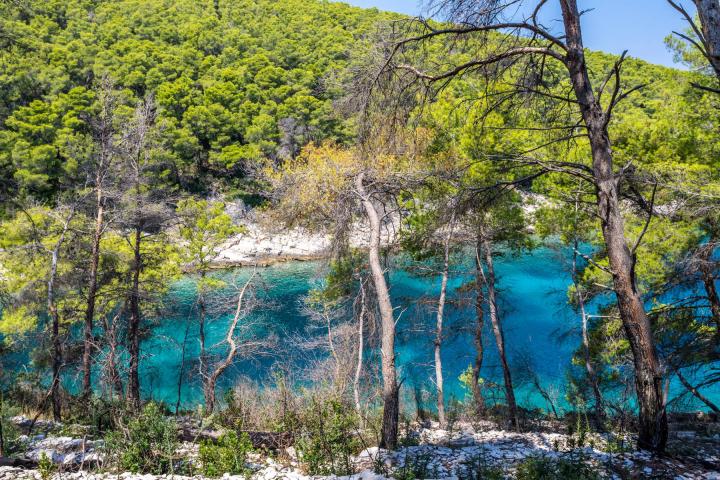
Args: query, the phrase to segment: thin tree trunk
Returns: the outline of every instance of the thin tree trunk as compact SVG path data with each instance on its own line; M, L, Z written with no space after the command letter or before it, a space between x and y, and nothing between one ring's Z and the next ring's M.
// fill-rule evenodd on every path
M481 245L478 237L475 249L475 282L476 300L475 304L476 316L476 321L474 337L474 343L476 351L476 355L472 370L472 383L471 387L474 400L478 415L483 415L485 408L485 403L479 383L481 376L481 372L484 354L483 335L484 323L484 308L485 298L483 290L483 270L481 258Z
M595 402L595 413L598 424L599 426L604 418L604 404L601 392L599 386L598 378L593 365L591 357L588 330L588 316L585 309L584 297L578 291L578 301L581 313L582 321L582 335L583 351L585 366L592 389Z
M445 412L445 405L443 387L443 376L441 350L443 339L443 323L449 273L449 264L450 246L454 225L455 214L453 213L444 243L443 269L441 275L441 284L437 307L436 328L434 346L434 353L436 384L438 418L441 428L444 428L447 424Z
M332 327L331 318L329 314L325 311L326 326L327 332L328 344L334 363L334 377L333 382L338 391L343 391L345 386L343 381L341 379L340 371L341 363L335 347L332 331Z
M204 280L206 274L204 270L201 272L200 289L198 297L199 317L199 332L198 334L200 346L199 359L199 372L203 385L203 389L206 394L205 403L207 408L208 401L207 394L209 387L207 383L209 380L209 375L208 368L206 363L207 359L206 342L205 326L206 320L206 308L204 292Z
M181 362L179 371L178 375L177 392L177 398L175 408L175 415L178 416L181 402L181 395L183 383L184 374L185 370L185 357L187 342L189 334L190 326L190 322L187 322L186 327L184 334L183 341L181 349Z
M5 457L5 438L3 426L3 421L2 423L1 418L4 418L4 397L2 391L0 391L0 453L0 457Z
M225 341L230 346L227 354L223 361L219 363L208 377L205 392L206 405L205 405L207 413L212 413L215 407L216 399L215 391L217 382L221 374L231 365L238 351L239 347L234 337L236 328L242 316L243 304L245 295L248 288L255 277L255 272L243 286L238 295L236 310L232 321L227 331Z
M104 323L105 337L107 340L107 356L105 369L106 381L112 395L113 390L116 394L118 399L123 398L123 387L121 377L117 365L117 349L118 345L117 334L117 327L119 320L123 315L125 309L125 305L123 308L114 315L110 323L106 320Z
M355 406L358 415L362 418L361 414L362 410L360 398L360 383L364 358L364 332L366 309L366 298L365 285L363 280L361 277L360 284L360 309L358 321L358 352L357 363L353 383L353 391Z
M380 257L380 242L381 224L379 215L376 208L366 190L364 183L364 174L360 173L356 178L356 188L362 202L370 228L370 238L368 256L369 264L375 288L381 320L382 330L381 348L383 385L383 419L382 423L380 447L393 450L397 447L397 442L399 415L399 389L395 361L395 320L390 295Z
M60 320L55 299L55 286L59 256L59 252L63 245L68 227L74 213L74 210L69 216L64 225L59 238L51 252L51 261L50 270L47 283L47 306L52 324L52 334L51 334L53 350L52 359L52 370L51 399L54 421L61 421L60 375L62 363L62 348L59 329L60 329Z
M505 349L504 336L498 312L495 285L496 280L494 268L494 262L492 257L493 251L491 242L483 232L481 232L481 244L487 269L487 276L483 271L482 273L487 290L487 302L493 331L503 372L504 379L505 395L508 406L510 418L513 428L518 429L519 425L517 409L510 369Z
M62 354L59 330L59 316L54 296L54 286L57 268L58 251L56 247L52 254L50 278L48 282L48 308L52 323L52 344L53 346L52 367L51 401L52 403L53 417L55 421L61 421L61 401L59 392L60 382L60 372L62 361Z
M128 386L128 398L131 408L139 411L140 403L139 364L139 345L140 325L141 319L139 301L139 284L140 274L142 267L142 260L140 247L141 239L141 230L138 226L135 231L133 273L130 302L129 344L130 364Z
M717 414L720 414L720 408L716 405L709 399L702 394L698 389L690 384L687 380L681 373L679 368L674 368L675 372L678 378L683 385L690 393L701 401L713 411Z
M89 400L91 395L91 378L93 339L93 327L98 283L97 278L99 264L100 246L103 229L103 219L104 213L102 189L98 185L97 190L96 217L95 228L92 247L90 269L88 275L88 293L85 314L82 368L83 374L82 395L85 401Z
M601 425L604 418L604 404L601 393L597 376L592 362L588 331L588 316L585 307L585 297L578 279L579 274L577 260L579 249L579 240L575 235L573 245L572 277L576 295L576 300L581 313L582 331L582 342L583 356L585 367L592 390L595 402L595 408L596 424ZM577 225L579 205L579 196L575 204L575 229Z
M597 205L620 315L633 354L637 395L639 407L639 428L638 447L656 452L663 452L667 441L667 419L665 405L663 400L662 375L655 348L650 322L647 316L641 296L637 289L634 270L635 262L634 253L629 248L625 237L623 216L620 208L618 180L613 169L613 156L607 126L609 118L593 93L585 61L577 0L561 0L561 4L568 49L566 60L572 84L588 133L593 160L592 165L597 197Z
M712 318L716 326L716 344L720 343L720 300L715 283L715 277L712 266L712 255L716 245L715 234L707 245L702 246L698 254L699 266L699 270L709 304Z

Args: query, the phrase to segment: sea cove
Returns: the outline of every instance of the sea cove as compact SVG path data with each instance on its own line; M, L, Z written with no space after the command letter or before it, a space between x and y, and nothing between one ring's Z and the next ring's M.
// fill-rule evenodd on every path
M540 408L549 413L550 407L528 376L529 371L536 373L541 387L548 392L560 410L571 409L566 397L568 366L580 340L581 317L567 302L568 288L572 281L569 266L571 252L566 249L542 247L531 251L517 254L507 253L497 258L497 269L499 277L500 307L511 366L517 377L518 402L527 409ZM258 273L259 294L267 301L267 306L253 314L253 322L259 321L258 335L275 335L278 343L261 358L236 361L218 386L224 392L242 382L255 382L272 386L273 373L300 371L315 359L328 357L327 346L316 341L327 334L323 325L313 324L303 306L311 289L321 287L327 266L325 261L292 261L275 263L256 269L248 267L219 271L215 274L229 283L242 283L253 271ZM182 343L186 342L181 404L183 408L192 408L202 404L202 391L196 371L199 352L195 279L190 275L173 286L165 302L166 314L153 322L150 337L142 343L143 362L141 378L144 398L165 402L170 408L176 405L178 376L182 363ZM437 296L440 280L437 276L429 277L413 275L407 261L399 261L389 277L393 299L399 310L397 360L402 372L404 400L414 406L417 391L423 392L424 407L433 411L433 334L434 310L418 301L423 297L432 298ZM475 328L476 317L473 294L458 292L472 277L472 259L459 254L449 284L451 306L447 313L449 331L443 352L448 400L467 400L471 394L459 379L473 361L476 351L469 333ZM484 338L485 358L482 376L486 381L501 384L502 376L493 339L486 320ZM221 342L232 315L226 314L209 319L208 344ZM686 395L678 410L704 409L703 405ZM671 394L686 394L678 382L672 382ZM720 391L716 387L708 392L710 399L720 400ZM301 387L303 376L299 373L293 377ZM228 302L233 303L233 291L227 291ZM302 342L316 347L302 348Z

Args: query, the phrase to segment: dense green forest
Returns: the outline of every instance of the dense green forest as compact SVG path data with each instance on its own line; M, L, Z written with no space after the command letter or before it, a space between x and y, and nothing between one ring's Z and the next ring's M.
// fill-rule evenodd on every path
M248 169L267 158L277 161L296 155L300 147L309 142L329 139L348 143L353 129L333 112L332 101L340 95L333 77L342 75L354 47L383 15L333 3L297 2L234 2L215 8L212 2L40 2L3 5L3 91L2 95L3 153L2 163L5 192L31 196L41 201L53 201L60 192L72 190L82 183L82 164L76 152L87 151L88 127L82 119L97 109L97 85L104 76L112 81L123 105L131 105L151 93L155 98L171 180L186 191L206 191L218 180L229 186L239 183Z
M174 284L185 277L194 280L193 320L199 352L196 361L185 363L189 329L183 342L177 404L163 406L179 415L184 378L199 382L204 400L200 416L232 433L199 447L205 474L246 473L246 455L256 442L246 431L292 436L310 474L348 474L367 432L381 448L398 449L401 423L430 414L445 429L453 418L490 419L511 430L529 430L536 414L516 399L517 366L507 359L496 260L552 246L568 267L567 306L579 319L563 397L570 407L563 421L602 435L630 431L639 447L661 454L668 445L668 413L688 399L717 418L720 382L720 298L717 294L720 179L720 51L717 0L696 0L698 16L686 14L689 30L665 41L688 68L682 70L583 49L578 2L562 0L562 21L548 30L533 17L505 21L513 2L433 1L433 21L321 0L5 0L0 5L0 328L2 339L0 457L14 452L4 439L13 413L43 416L96 424L118 469L173 474L176 427L142 389L143 342L152 337ZM242 384L225 396L218 385L239 359L261 358L274 339L258 339L251 313L264 309L257 270L235 283L216 273L222 250L257 227L230 215L228 204L239 203L274 231L304 231L328 236L322 283L308 294L302 307L323 332L313 387L295 388L287 378L253 394L263 400L249 413ZM396 364L396 327L407 305L390 294L389 273L397 269L438 280L439 291L424 300L432 312L433 362L431 413L402 403L403 379ZM443 347L448 338L448 312L463 297L476 309L462 331L476 346L475 358L460 380L470 393L460 407L443 391ZM493 385L482 378L484 341L495 345L502 378ZM541 415L559 422L562 416L533 371L522 374L549 405ZM214 315L230 321L218 344L206 338ZM466 275L456 299L447 285L458 268ZM142 438L146 422L162 440ZM682 392L668 399L671 384ZM541 9L547 2L525 2Z

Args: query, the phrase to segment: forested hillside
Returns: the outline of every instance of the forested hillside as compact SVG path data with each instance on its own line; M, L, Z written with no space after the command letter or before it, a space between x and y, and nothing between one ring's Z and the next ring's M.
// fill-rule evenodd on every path
M0 11L0 465L40 468L44 479L59 468L163 474L246 475L350 475L365 469L393 478L638 478L655 469L667 476L715 474L720 388L720 216L720 7L715 0L695 0L696 17L675 0L657 0L690 25L665 41L688 69L657 66L633 57L633 44L620 56L584 49L581 0L559 0L559 18L547 27L537 18L552 2L541 0L429 0L429 20L320 0L3 0ZM84 436L47 453L43 437L32 436L37 422L53 440L60 432Z
M106 76L121 93L120 103L131 107L139 99L152 94L156 102L168 177L184 191L207 192L215 183L224 187L240 186L249 171L266 160L279 161L295 156L307 142L330 140L346 145L353 137L353 124L334 111L332 102L343 95L342 86L351 57L378 31L378 21L390 19L390 15L331 2L301 1L219 1L154 1L140 2L64 1L3 3L2 97L0 102L2 187L6 196L24 195L51 204L59 194L82 187L90 140L85 118L97 109L97 84ZM628 158L640 158L648 162L710 163L717 155L717 142L707 139L702 127L716 112L699 93L686 89L689 74L632 60L625 65L624 78L631 85L648 84L624 106L613 125L619 134L616 144ZM601 76L616 59L600 53L592 55L593 69Z
M3 4L2 98L1 103L3 188L6 193L27 195L51 203L59 193L80 187L83 180L83 151L87 151L88 129L82 119L97 109L97 84L106 76L121 93L120 103L130 105L151 93L155 98L172 180L187 191L206 191L216 179L231 185L242 179L246 170L266 159L279 160L296 155L304 143L329 139L343 143L351 138L350 126L333 112L332 100L338 96L337 79L341 77L356 43L373 30L375 23L386 15L329 2L237 1L215 6L212 1L149 1L125 2L41 1Z

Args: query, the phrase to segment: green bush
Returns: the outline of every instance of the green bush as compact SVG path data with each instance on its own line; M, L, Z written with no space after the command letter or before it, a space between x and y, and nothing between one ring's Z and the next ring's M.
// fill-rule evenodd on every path
M177 436L177 427L175 421L164 416L162 411L156 403L149 403L138 416L130 420L126 428L109 433L106 437L106 449L111 462L121 469L135 473L147 473L156 474L175 473L173 461L175 452L178 445Z
M391 478L398 480L414 480L430 478L438 478L437 472L431 467L432 455L426 452L411 454L406 454L403 464L391 472Z
M40 476L42 480L49 480L57 470L57 467L47 455L45 452L42 452L39 459L38 464L38 469Z
M226 473L235 475L238 474L243 474L247 475L251 473L246 466L247 454L253 451L253 446L247 432L239 436L234 432L230 432L220 437L217 443L206 441L201 442L199 450L199 456L204 475L212 477L219 477Z
M11 421L11 418L22 413L19 408L9 405L3 401L2 395L0 392L0 435L2 435L2 441L4 449L2 453L5 456L9 456L15 453L22 451L25 446L23 442L20 439L20 433L17 426Z
M484 452L469 457L458 466L457 473L458 480L503 480L506 474L502 468L493 465L488 459Z
M320 400L313 397L307 410L302 413L301 433L297 443L297 447L302 461L311 475L348 475L354 473L351 457L361 449L361 443L358 437L359 423L353 408L345 402L333 399L329 400Z
M517 480L599 480L601 477L597 471L591 466L587 464L582 456L568 459L562 458L557 459L545 456L534 456L528 458L518 465L516 476Z

